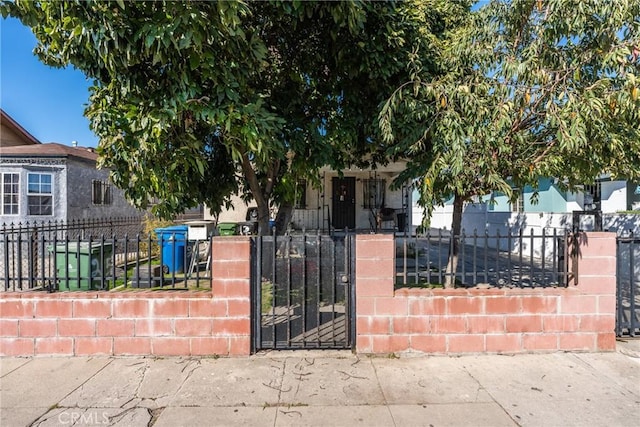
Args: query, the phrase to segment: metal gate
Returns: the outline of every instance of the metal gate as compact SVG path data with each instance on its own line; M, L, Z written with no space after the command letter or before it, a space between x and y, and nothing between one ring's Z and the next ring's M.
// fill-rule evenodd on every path
M254 351L269 349L352 349L354 344L355 329L354 302L355 242L353 234L332 235L257 236L252 239L252 343Z
M616 335L621 336L625 335L633 337L640 333L640 237L635 237L632 235L628 237L617 237L617 289L616 294L617 298L616 311Z

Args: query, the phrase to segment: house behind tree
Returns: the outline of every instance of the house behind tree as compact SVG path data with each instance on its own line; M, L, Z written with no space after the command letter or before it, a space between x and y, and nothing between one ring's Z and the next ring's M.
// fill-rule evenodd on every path
M121 191L113 186L109 180L109 171L96 169L96 165L98 157L93 148L68 146L56 143L41 143L29 134L4 112L2 112L0 156L0 223L38 222L47 221L67 221L83 219L98 219L128 216L138 216L142 213L126 201Z

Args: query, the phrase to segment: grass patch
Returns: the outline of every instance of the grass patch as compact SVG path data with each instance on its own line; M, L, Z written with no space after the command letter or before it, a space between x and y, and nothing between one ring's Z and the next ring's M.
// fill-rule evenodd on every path
M263 281L261 285L261 313L268 313L273 307L273 284L267 281Z

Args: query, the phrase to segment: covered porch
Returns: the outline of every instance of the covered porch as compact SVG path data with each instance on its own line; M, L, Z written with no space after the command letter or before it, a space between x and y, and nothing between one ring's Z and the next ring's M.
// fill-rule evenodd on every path
M346 230L371 233L384 232L410 233L412 229L411 219L412 193L407 182L396 190L391 188L392 183L405 166L403 162L397 162L372 170L355 168L345 169L340 172L326 168L321 169L321 188L314 188L306 183L301 186L302 190L298 196L290 227L292 231L315 230L325 233Z

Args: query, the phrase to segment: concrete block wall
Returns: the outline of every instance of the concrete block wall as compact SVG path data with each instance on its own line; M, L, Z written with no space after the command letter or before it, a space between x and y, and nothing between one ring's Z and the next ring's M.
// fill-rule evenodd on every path
M237 355L249 355L250 349L249 255L250 249L248 238L214 238L213 248L216 258L212 262L214 278L211 292L154 291L132 292L65 292L49 294L43 293L0 293L0 356L64 355L154 355L158 356Z
M614 233L586 233L579 237L577 260L573 265L577 277L568 288L534 289L406 289L394 290L395 268L394 240L392 235L358 235L356 239L356 350L360 353L387 353L413 351L438 354L488 353L512 353L550 351L606 351L615 349L616 240ZM218 237L213 240L212 287L210 292L154 291L139 292L0 293L0 355L26 356L37 355L219 355L228 356L247 355L251 352L250 241L248 237Z
M356 309L357 351L361 353L388 353L412 351L440 354L487 353L516 353L565 350L572 351L607 351L615 349L615 306L616 242L614 233L585 233L578 238L577 278L568 288L534 289L401 289L394 292L394 236L384 235L356 236Z

